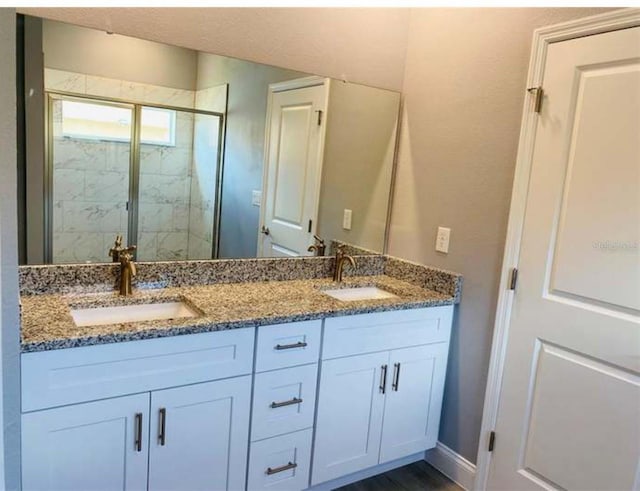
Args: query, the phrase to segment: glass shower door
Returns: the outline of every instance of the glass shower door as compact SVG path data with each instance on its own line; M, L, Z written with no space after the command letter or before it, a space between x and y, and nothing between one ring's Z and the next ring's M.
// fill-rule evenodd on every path
M140 146L137 215L137 259L143 261L198 259L212 259L214 252L215 208L218 182L221 120L220 116L154 107L142 106L140 114Z
M49 213L50 229L48 250L49 262L60 263L109 262L108 251L117 235L122 235L126 245L128 228L128 208L134 111L134 105L112 103L81 98L49 95L49 147L48 163L50 186Z

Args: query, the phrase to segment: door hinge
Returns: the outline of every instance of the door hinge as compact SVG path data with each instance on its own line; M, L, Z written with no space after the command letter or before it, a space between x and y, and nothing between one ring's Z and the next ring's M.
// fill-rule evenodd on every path
M315 112L318 114L317 119L317 125L320 126L321 126L322 122L323 111L321 110L316 110Z
M312 229L312 220L309 220L308 225L308 233L311 233Z
M509 284L509 290L514 290L516 289L518 274L518 269L516 268L512 268L511 273Z
M495 431L491 431L489 437L488 451L491 452L494 450L495 443L495 439L496 435L495 436Z
M544 89L540 86L538 87L531 87L526 90L531 94L534 94L535 98L534 103L534 112L539 113L541 112L542 103L544 95Z

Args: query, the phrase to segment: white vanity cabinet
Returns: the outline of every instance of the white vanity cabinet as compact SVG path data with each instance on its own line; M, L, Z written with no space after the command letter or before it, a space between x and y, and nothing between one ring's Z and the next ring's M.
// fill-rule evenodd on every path
M229 490L301 490L361 471L375 472L375 466L418 454L436 445L439 424L453 307L445 306L338 317L207 333L29 353L22 354L22 481L24 491L111 489L134 490Z
M252 424L247 489L251 491L264 490L304 490L309 484L311 460L313 427L316 405L316 395L318 368L321 344L322 319L285 324L259 327L256 354L256 372L254 386Z
M437 441L452 317L452 306L326 319L325 326L314 448L312 484L318 484L431 448Z
M211 489L234 491L245 487L248 445L255 328L85 347L26 354L22 356L23 380L23 408L35 409L22 415L22 473L24 490L72 490L85 491L90 489L159 490ZM135 391L140 393L114 397L119 392ZM100 397L95 403L82 401Z

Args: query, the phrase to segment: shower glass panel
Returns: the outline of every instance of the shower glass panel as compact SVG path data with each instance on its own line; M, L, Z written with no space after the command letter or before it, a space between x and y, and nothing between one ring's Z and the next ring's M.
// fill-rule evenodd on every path
M137 259L143 261L198 259L212 259L215 254L215 209L219 170L221 117L215 115L143 106L141 110L140 151L139 165L137 237Z
M123 235L126 244L128 227L127 205L129 193L131 152L134 106L76 98L51 96L49 106L49 174L51 195L49 200L50 240L50 262L57 263L104 262L109 260L107 253L117 233Z

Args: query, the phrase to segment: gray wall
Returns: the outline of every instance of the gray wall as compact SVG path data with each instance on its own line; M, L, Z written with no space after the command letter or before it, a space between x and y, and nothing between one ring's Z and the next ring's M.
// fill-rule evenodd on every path
M332 80L330 86L319 211L318 234L326 240L339 240L383 253L397 130L400 94L396 92ZM345 230L342 226L344 209L352 209L352 230Z
M43 25L43 44L45 56L45 67L136 82L190 90L195 90L197 70L197 52L189 49L115 34L109 36L106 32L76 26L59 22L44 20Z
M522 110L532 34L535 28L601 12L601 9L471 9L412 9L403 89L404 101L399 154L390 235L390 254L459 272L464 275L462 300L455 317L440 434L442 442L471 461L476 459L498 288ZM452 228L449 254L445 255L434 250L436 232L439 225Z
M228 83L228 97L221 208L219 258L256 257L257 238L260 208L251 204L252 190L262 190L264 141L268 87L270 83L298 78L308 75L302 73L236 59L203 53L199 53L197 90Z
M15 64L16 16L14 9L0 8L0 97L0 183L0 300L1 304L0 319L0 330L2 410L0 415L3 431L3 440L0 444L0 458L3 458L4 478L3 488L8 490L19 489L20 475L20 414L19 340L18 290L17 285L17 218L16 129L16 89Z

